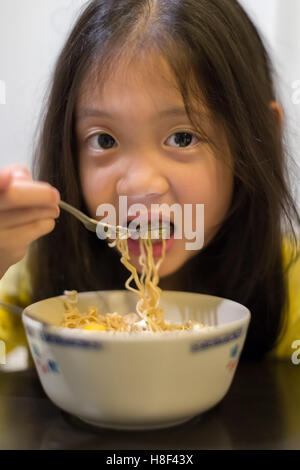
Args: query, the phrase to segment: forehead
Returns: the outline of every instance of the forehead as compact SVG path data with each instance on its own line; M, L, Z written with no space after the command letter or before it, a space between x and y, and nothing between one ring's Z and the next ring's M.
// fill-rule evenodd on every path
M150 105L158 109L162 104L179 105L183 106L183 100L175 77L165 59L157 54L150 54L139 59L130 61L130 64L125 60L120 61L109 74L101 73L101 64L84 78L77 100L77 110L83 107L99 104L113 106L114 104L120 106L127 106Z

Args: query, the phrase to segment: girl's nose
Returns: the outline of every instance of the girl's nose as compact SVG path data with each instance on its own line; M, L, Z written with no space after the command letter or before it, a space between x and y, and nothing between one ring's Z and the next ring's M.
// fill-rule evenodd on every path
M135 158L128 167L124 168L124 173L119 180L117 184L117 191L118 195L126 195L133 200L142 199L140 200L155 199L159 199L169 190L169 184L167 176L164 174L160 165L155 166L152 161L146 161L141 158L138 162Z

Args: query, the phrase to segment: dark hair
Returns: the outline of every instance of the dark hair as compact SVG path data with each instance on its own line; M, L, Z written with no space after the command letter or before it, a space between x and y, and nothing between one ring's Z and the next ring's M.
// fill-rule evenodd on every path
M288 234L294 247L294 260L296 255L297 241L293 223L300 220L290 189L286 155L283 146L283 136L270 109L270 102L276 100L271 63L259 34L237 0L92 0L87 6L79 18L58 59L34 163L34 176L57 187L63 199L88 213L82 194L79 177L74 118L74 112L80 87L88 75L104 83L122 59L143 58L153 50L159 51L169 65L175 77L189 116L197 128L201 127L191 107L195 99L204 103L224 128L234 160L234 189L232 203L227 215L214 239L200 252L172 275L160 281L170 289L206 293L233 299L247 306L253 315L244 351L244 357L260 357L274 346L283 328L288 306L286 279L282 261L282 241L284 233ZM32 286L33 301L62 294L65 289L87 290L122 289L129 272L121 265L118 253L85 229L80 223L67 214L62 213L53 232L32 244L29 258Z

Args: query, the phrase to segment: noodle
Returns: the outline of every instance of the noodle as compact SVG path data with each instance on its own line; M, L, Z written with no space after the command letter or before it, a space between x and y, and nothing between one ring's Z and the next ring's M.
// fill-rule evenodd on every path
M162 238L162 254L156 264L153 257L152 242L149 236L147 239L140 237L139 241L141 253L139 259L139 263L143 269L140 278L136 269L130 262L127 239L118 236L116 240L108 245L112 247L116 246L121 255L121 262L128 270L131 274L125 284L126 289L131 291L137 294L139 298L136 305L136 313L130 313L126 315L121 315L116 312L103 315L99 313L97 307L90 306L87 313L80 313L77 307L78 299L78 295L76 291L64 291L67 298L64 302L65 314L61 326L69 328L75 328L105 331L132 332L137 331L148 331L152 332L194 329L194 327L203 328L204 325L198 322L190 320L183 324L173 324L164 320L164 313L162 308L159 304L162 291L158 286L159 280L159 276L158 271L165 257L166 244L166 240ZM135 288L130 285L133 280L137 288Z

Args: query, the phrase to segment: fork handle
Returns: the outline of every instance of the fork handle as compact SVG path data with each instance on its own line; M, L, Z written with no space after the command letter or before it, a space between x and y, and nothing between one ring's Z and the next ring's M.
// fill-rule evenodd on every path
M86 216L79 210L65 202L61 200L59 203L59 207L64 210L68 212L74 216L79 220L84 223L85 222L88 220L88 217Z

